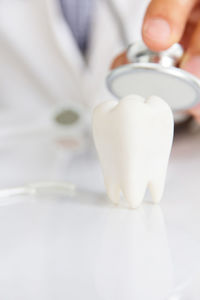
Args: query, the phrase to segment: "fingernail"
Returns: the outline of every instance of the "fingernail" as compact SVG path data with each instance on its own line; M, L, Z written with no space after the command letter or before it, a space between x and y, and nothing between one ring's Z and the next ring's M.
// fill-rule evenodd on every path
M200 77L200 56L190 56L192 57L187 57L182 63L181 67L185 70L199 77Z
M144 25L143 32L146 37L151 40L157 40L160 42L165 42L169 40L171 34L171 30L170 26L168 22L161 18L153 18L147 20Z

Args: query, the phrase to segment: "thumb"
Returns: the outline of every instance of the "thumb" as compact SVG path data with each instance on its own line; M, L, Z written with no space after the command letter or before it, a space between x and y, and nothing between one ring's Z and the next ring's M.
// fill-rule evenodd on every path
M158 51L164 50L168 48L176 42L180 40L183 33L189 16L197 0L152 0L149 5L146 12L144 19L142 31L143 40L151 50Z

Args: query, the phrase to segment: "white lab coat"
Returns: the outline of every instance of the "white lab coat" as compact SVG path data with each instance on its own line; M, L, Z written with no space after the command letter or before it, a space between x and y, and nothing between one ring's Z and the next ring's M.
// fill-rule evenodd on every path
M116 20L107 4L107 0L97 0L97 6L93 18L93 23L86 65L79 51L75 41L60 11L58 0L0 0L0 186L16 185L32 181L61 178L74 182L90 184L92 178L96 178L96 168L85 171L70 170L66 159L69 160L70 155L75 155L73 145L77 144L77 150L88 144L84 136L89 136L85 131L91 127L84 122L80 123L78 128L61 128L52 121L54 113L62 107L74 103L83 111L82 116L87 115L88 122L90 122L90 111L96 103L111 97L105 85L105 78L112 60L114 56L124 49ZM149 0L113 0L130 42L140 39L140 31L144 12ZM69 144L72 144L72 151L69 155ZM54 137L47 138L47 134ZM80 178L76 178L79 173ZM63 143L63 134L65 139Z
M87 60L88 62L86 66L72 35L63 17L57 0L0 0L0 104L1 110L13 110L15 113L23 111L31 115L49 107L66 104L68 101L79 102L91 107L92 106L106 97L105 77L108 71L111 62L114 56L120 52L124 47L115 18L113 14L106 3L109 0L97 0L97 7L95 11ZM140 38L140 30L143 16L148 0L112 0L117 9L130 42Z

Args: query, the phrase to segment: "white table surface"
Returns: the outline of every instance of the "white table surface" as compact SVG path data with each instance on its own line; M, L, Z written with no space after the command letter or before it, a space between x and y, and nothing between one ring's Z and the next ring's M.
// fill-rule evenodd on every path
M66 159L64 151L59 151L46 140L38 144L34 139L26 139L26 143L2 145L0 151L0 177L1 187L16 185L25 182L31 182L36 180L55 179L70 180L86 188L88 192L79 192L72 197L51 195L44 197L18 197L11 199L5 199L0 205L0 299L5 300L63 300L87 300L163 300L180 285L187 284L188 279L198 276L200 265L200 134L185 133L176 136L169 167L165 192L161 205L144 204L140 209L134 210L112 206L107 200L103 192L103 182L95 156L88 153L77 154L72 161ZM186 299L182 296L173 300ZM190 288L188 294L193 297L191 293ZM181 290L181 296L186 292ZM191 300L199 298L186 298Z

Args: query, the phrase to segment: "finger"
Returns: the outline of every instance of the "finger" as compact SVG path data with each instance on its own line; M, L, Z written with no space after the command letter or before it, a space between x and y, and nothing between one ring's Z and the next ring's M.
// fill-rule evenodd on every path
M164 50L168 48L176 42L180 40L182 35L189 16L197 0L152 0L149 5L145 15L143 24L142 33L143 39L149 48L155 51L160 51Z
M180 65L180 67L189 72L195 75L200 78L200 35L200 21L199 21L191 37L189 45L186 52Z
M179 42L182 46L185 52L186 51L187 51L191 37L195 29L196 25L197 24L190 23L190 22L187 24L182 37L180 41Z
M183 47L186 52L188 48L190 43L191 38L200 19L200 0L194 7L190 15L180 42Z
M110 69L112 69L116 68L120 66L128 63L128 60L126 55L126 51L122 53L115 58L111 65Z
M194 117L197 122L200 123L200 104L198 105L197 106L193 108L188 111L189 114Z
M190 42L181 64L180 67L196 76L200 78L200 38L199 40L200 32L200 20L197 24L195 29L192 35L191 36ZM200 121L200 104L197 105L197 106L189 110L189 112L199 123Z

